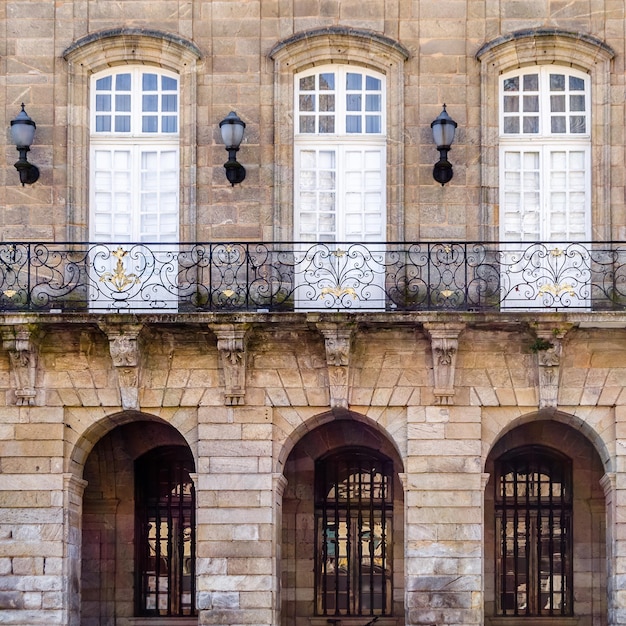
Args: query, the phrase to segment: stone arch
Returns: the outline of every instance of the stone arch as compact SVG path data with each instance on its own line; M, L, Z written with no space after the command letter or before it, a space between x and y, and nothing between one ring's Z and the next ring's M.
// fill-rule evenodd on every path
M134 422L147 422L158 423L171 426L183 437L192 452L197 466L197 448L198 434L195 420L190 420L187 411L178 411L167 421L161 417L152 414L131 410L105 415L93 423L81 433L77 437L73 442L69 442L71 448L66 460L67 466L66 471L79 479L82 478L85 461L95 445L105 436L117 427Z
M133 615L134 529L134 461L148 451L163 446L177 446L188 451L197 468L197 431L185 411L176 414L168 421L158 416L137 411L124 411L105 416L93 423L76 439L69 454L66 487L68 491L67 546L69 575L72 582L69 590L70 624L105 623L114 617L120 625Z
M281 624L307 625L314 615L314 579L315 543L314 500L315 462L328 453L350 447L371 450L392 461L394 468L393 557L394 592L393 597L393 616L385 619L385 623L404 624L404 464L396 444L381 426L365 416L349 411L331 412L317 416L303 424L292 433L281 454L284 464L285 483L282 502L282 518L278 569L282 581Z
M539 28L513 32L486 43L476 52L476 59L480 62L481 98L481 185L483 189L482 197L480 233L481 238L490 241L498 240L499 138L499 106L494 106L499 100L499 78L502 73L522 66L552 64L575 67L589 74L591 78L592 128L592 156L593 170L591 203L592 209L592 235L594 240L608 240L612 238L610 213L610 153L611 143L610 112L611 62L616 53L605 43L590 35L557 29Z
M353 424L358 423L363 424L368 428L379 433L380 439L392 447L399 467L397 471L403 472L403 455L394 437L380 423L365 415L357 412L341 409L335 409L317 415L299 424L293 431L289 433L275 456L276 472L283 472L287 461L294 447L308 434L322 426L331 423ZM387 455L391 457L391 448Z
M588 421L577 415L551 408L547 408L519 415L505 424L498 430L494 429L489 435L483 437L483 466L486 472L487 459L494 454L493 451L497 444L512 431L522 426L535 422L547 423L552 421L560 423L569 427L574 431L578 432L588 440L601 461L605 474L615 471L612 454L610 448L611 443L604 440L601 435Z
M557 450L571 459L573 476L573 580L575 601L574 609L579 625L607 624L607 501L610 497L606 487L607 467L611 466L605 447L589 426L585 427L581 420L565 413L556 411L540 411L522 416L509 424L493 441L485 460L484 529L484 605L486 626L498 623L495 599L495 567L498 542L495 531L495 462L505 453L516 448L527 446L541 446ZM513 617L507 617L513 626L517 623Z
M340 63L361 65L385 74L387 85L387 238L392 241L402 241L404 233L403 192L404 182L404 143L402 139L404 127L404 64L411 54L401 43L379 33L360 29L337 26L309 30L298 33L276 44L268 55L274 62L274 86L275 106L274 125L275 163L274 236L275 240L288 240L292 238L293 217L292 213L293 193L293 131L294 74L311 66L329 63Z
M161 67L177 73L180 77L180 179L181 189L194 189L196 185L196 157L197 99L196 76L202 52L195 44L178 35L149 29L127 28L115 28L89 34L70 45L62 54L68 65L68 113L67 206L67 241L86 241L88 232L89 130L89 91L90 75L111 66L123 64L143 64ZM181 222L180 227L181 237L190 240L195 239L196 211L193 193L181 193L180 208Z

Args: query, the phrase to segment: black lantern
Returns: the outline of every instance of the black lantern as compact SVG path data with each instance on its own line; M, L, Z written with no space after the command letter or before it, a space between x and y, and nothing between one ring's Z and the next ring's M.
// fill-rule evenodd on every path
M444 103L442 112L439 115L431 124L432 133L434 142L440 154L440 160L434 165L433 174L434 179L443 186L452 179L453 175L452 165L448 160L448 152L454 140L457 123L446 113L446 106Z
M39 178L40 173L38 167L32 164L27 161L27 154L33 141L36 127L35 123L28 115L25 111L25 106L22 102L20 112L15 119L10 122L11 126L11 138L19 153L19 160L14 164L19 173L20 179L22 186L36 182Z
M237 115L234 111L231 111L226 118L219 123L222 140L229 155L228 161L224 164L227 178L232 186L240 183L245 179L246 173L246 169L237 161L236 155L244 135L245 124Z

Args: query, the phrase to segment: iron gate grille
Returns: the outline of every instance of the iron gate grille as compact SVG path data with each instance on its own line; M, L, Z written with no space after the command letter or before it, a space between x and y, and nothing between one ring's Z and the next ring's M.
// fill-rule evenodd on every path
M525 448L508 454L500 460L496 493L496 536L499 543L499 558L497 566L498 609L499 615L530 616L568 616L573 614L572 591L572 511L571 464L569 460L554 451L538 447Z
M316 468L316 611L318 615L367 616L391 614L392 590L392 528L393 496L392 463L369 453L351 450L334 455L318 462Z

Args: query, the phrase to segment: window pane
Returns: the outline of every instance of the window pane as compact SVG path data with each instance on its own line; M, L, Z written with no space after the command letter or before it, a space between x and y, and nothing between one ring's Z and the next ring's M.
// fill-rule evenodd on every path
M115 116L115 132L130 132L130 116Z
M315 97L309 94L305 95L301 94L299 97L299 111L314 111Z
M320 116L319 121L319 133L335 133L335 120L334 116Z
M348 94L346 97L346 109L349 111L361 111L362 107L362 102L360 94Z
M565 75L561 74L550 74L550 91L565 91Z
M176 95L162 95L161 101L162 105L162 112L177 112L177 103L178 99Z
M504 112L519 112L519 96L504 96Z
M380 95L372 95L368 94L366 97L366 111L372 111L381 112L381 104L382 100Z
M539 112L539 100L538 96L523 96L523 112Z
M366 76L366 90L371 91L380 91L381 89L381 80L373 77L371 76Z
M550 97L551 109L552 112L565 112L565 104L566 100L564 95L553 95Z
M519 121L519 117L508 117L504 119L504 133L511 134L516 134L520 132Z
M311 116L300 116L299 133L315 133L315 118Z
M116 84L115 89L118 91L131 91L131 74L124 73L126 74L118 74L116 77Z
M569 99L570 103L570 111L585 111L585 95L570 95Z
M142 76L142 87L143 91L156 91L158 88L158 78L156 74L148 73L144 73Z
M535 116L523 116L523 132L526 134L535 134L539 132L539 118Z
M178 83L177 79L165 76L161 76L162 84L162 90L167 91L176 91L178 88Z
M349 90L362 90L362 75L355 73L348 73L346 79L346 88Z
M311 91L315 89L315 75L301 78L299 82L301 92L302 91Z
M101 78L96 81L96 89L99 90L111 90L112 84L112 76L108 76Z
M96 111L100 111L104 112L111 111L111 96L108 94L96 94Z
M142 132L150 133L154 133L158 132L158 116L142 116Z
M115 110L121 112L131 112L131 99L130 95L115 95Z
M566 118L563 116L552 116L551 121L551 131L554 133L565 133L567 129L566 128Z
M378 134L382 132L381 124L381 120L380 116L372 116L368 115L366 118L366 133Z
M585 91L585 83L584 79L574 76L569 76L569 85L570 91Z
M346 118L346 132L351 133L361 133L362 126L361 125L361 116L347 115Z
M175 116L164 116L162 119L162 132L167 133L174 133L178 132L178 125L177 127L178 118Z
M334 90L335 81L335 77L334 73L324 73L319 75L319 90Z
M523 91L539 91L539 74L529 74L523 76Z
M509 78L505 79L503 85L504 83L504 91L519 91L519 77L515 76L517 77Z
M96 116L96 132L111 132L111 116Z
M147 112L156 112L158 109L158 97L155 93L154 95L144 95L142 98L142 111Z
M321 94L319 97L319 110L326 112L331 112L335 110L335 96L331 94Z

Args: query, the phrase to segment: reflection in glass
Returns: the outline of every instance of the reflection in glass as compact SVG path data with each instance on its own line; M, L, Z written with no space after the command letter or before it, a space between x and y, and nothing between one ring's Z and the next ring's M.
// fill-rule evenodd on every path
M316 463L316 539L318 547L316 557L316 610L318 615L389 615L391 611L392 558L391 547L393 494L391 462L365 452L353 451L334 455Z

